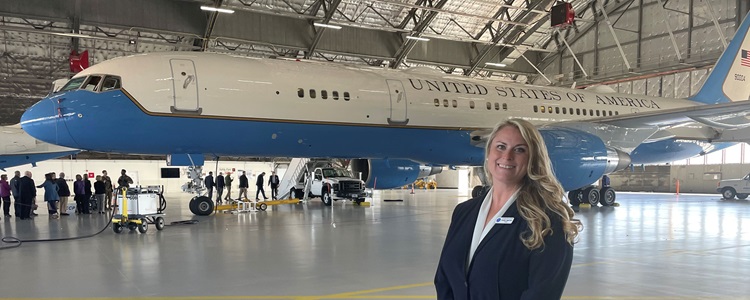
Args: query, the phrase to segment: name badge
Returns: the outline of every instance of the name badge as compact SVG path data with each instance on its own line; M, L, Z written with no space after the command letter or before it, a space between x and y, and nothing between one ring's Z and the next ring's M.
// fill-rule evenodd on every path
M497 218L495 223L498 224L512 224L514 220L514 217L499 217L501 218Z

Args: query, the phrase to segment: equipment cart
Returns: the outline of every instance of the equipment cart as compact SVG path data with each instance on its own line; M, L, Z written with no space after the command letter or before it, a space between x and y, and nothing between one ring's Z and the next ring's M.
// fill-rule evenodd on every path
M141 233L146 233L148 229L148 224L154 224L157 230L161 230L165 227L164 215L165 203L163 195L163 189L158 186L150 186L146 188L137 187L135 188L125 188L121 189L117 196L118 209L118 213L113 216L112 224L112 228L115 233L121 233L125 227L132 231L136 229ZM127 202L122 200L127 198Z

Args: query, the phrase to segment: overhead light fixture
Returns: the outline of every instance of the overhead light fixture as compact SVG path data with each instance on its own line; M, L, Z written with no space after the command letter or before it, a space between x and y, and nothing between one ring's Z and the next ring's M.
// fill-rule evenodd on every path
M76 33L53 33L53 34L61 36L71 37L80 38L92 38L92 36L84 34Z
M201 10L208 11L218 12L223 13L228 13L230 14L235 12L234 10L228 9L218 8L207 6L200 6Z
M316 23L313 23L314 26L326 28L335 29L342 29L342 27L341 26L328 24L315 22Z
M485 62L485 65L499 67L505 67L508 65L500 63L487 62L486 64Z
M420 41L428 41L431 39L427 38L412 36L406 36L407 39L410 39Z

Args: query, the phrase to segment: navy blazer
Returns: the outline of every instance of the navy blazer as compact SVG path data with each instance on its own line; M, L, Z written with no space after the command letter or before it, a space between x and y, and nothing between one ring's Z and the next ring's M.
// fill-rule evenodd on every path
M553 233L544 237L544 246L533 251L526 248L520 238L523 233L529 230L527 221L521 217L515 202L509 207L503 217L514 217L512 224L495 224L479 245L475 253L471 265L467 264L474 229L485 194L460 204L455 208L439 262L435 280L438 299L442 300L453 299L505 299L560 299L568 277L572 262L573 248L566 240L559 217L550 214Z

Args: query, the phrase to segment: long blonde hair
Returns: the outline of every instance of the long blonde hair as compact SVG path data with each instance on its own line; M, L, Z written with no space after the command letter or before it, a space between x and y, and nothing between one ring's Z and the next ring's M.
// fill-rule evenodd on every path
M576 240L579 230L579 224L572 222L573 210L563 201L564 191L554 174L546 146L538 130L530 122L520 119L509 119L496 125L489 137L485 149L485 157L488 157L491 147L491 143L498 131L507 126L513 126L519 130L529 149L529 158L527 166L527 173L522 180L521 189L516 199L516 204L520 214L529 224L530 232L524 233L521 237L522 242L528 249L533 250L544 246L544 237L552 234L551 221L548 212L558 216L562 224L563 232L568 243L572 245ZM492 183L492 177L489 166L489 162L485 160L484 167L488 180Z

